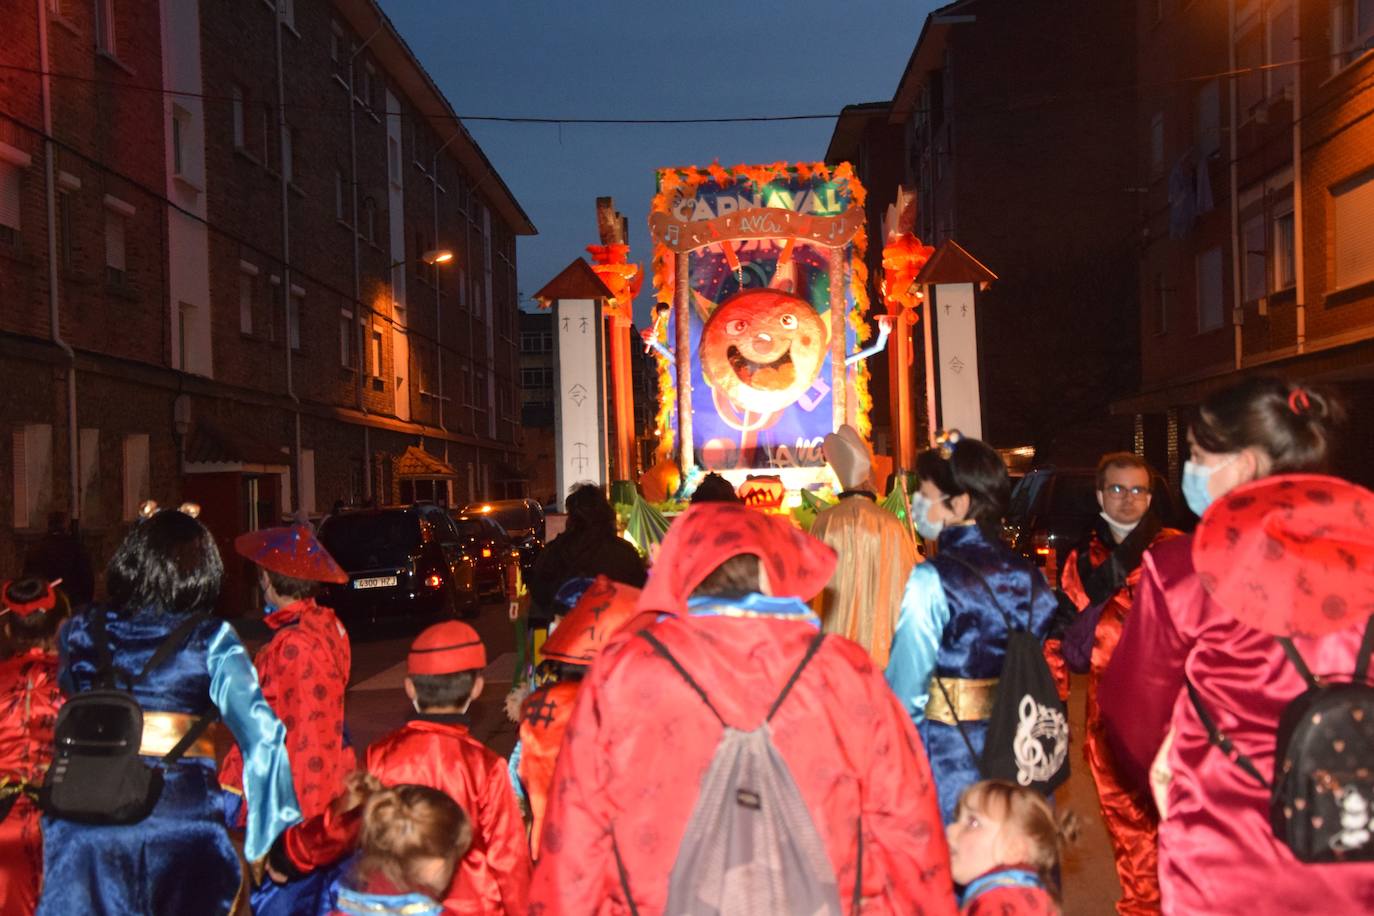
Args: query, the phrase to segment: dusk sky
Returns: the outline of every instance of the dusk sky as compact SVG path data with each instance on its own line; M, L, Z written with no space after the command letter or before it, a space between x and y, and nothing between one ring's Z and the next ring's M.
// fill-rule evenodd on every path
M928 12L941 2L798 0L765 4L709 0L687 4L618 0L476 3L463 0L382 0L382 7L460 115L577 118L684 118L837 113L845 104L890 100ZM647 217L657 167L822 159L831 136L834 119L756 124L670 125L536 125L464 121L540 231L518 243L520 294L526 300L597 238L595 198L609 195L629 220L632 259L648 267ZM652 285L647 278L635 311L642 321L652 301Z

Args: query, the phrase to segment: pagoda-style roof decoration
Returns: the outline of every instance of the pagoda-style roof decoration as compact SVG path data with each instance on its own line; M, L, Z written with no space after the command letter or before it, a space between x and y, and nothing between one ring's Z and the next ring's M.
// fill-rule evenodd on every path
M614 295L587 262L584 258L577 258L533 296L544 308L548 308L553 300L612 300Z
M441 479L458 478L458 473L452 466L418 446L411 446L394 462L393 469L397 478L418 479Z
M965 283L986 284L998 279L997 275L954 240L945 240L936 250L913 281L917 284L946 284Z

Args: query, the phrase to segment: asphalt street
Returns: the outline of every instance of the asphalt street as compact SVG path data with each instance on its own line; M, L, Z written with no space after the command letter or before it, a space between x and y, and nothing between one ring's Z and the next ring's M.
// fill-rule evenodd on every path
M1120 893L1113 865L1111 847L1100 817L1093 783L1082 755L1085 679L1075 675L1069 708L1073 737L1071 778L1056 796L1056 805L1072 807L1083 821L1083 833L1075 849L1069 852L1063 866L1065 916L1100 916L1111 913ZM412 710L402 688L407 648L420 626L396 622L352 634L352 675L347 700L347 720L352 740L360 749L403 723ZM514 631L502 604L484 606L472 622L486 644L489 663L485 672L486 688L471 710L474 735L499 754L507 756L516 742L516 727L505 715L504 702L511 685L515 659ZM240 627L251 644L266 635L251 623Z

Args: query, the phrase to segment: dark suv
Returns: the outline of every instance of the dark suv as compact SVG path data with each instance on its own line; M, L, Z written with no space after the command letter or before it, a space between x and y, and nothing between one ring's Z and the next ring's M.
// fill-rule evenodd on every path
M1003 540L1015 550L1038 563L1051 586L1057 586L1060 567L1067 553L1076 546L1101 512L1096 496L1096 469L1041 467L1031 470L1015 484L1003 526ZM1175 523L1176 502L1166 480L1157 473L1152 476L1152 509L1166 525Z
M474 570L475 586L481 596L504 596L506 587L506 571L513 564L520 562L520 555L512 544L511 539L503 528L489 516L481 515L458 514L451 519L457 530L461 554Z
M461 514L465 516L484 516L497 522L508 536L511 544L519 552L521 568L527 572L544 547L545 533L545 515L543 509L536 500L526 498L489 501L469 504L463 507Z
M436 505L418 504L371 509L349 510L326 518L320 528L319 539L349 575L349 583L327 586L320 599L349 623L399 616L427 618L475 614L479 602L475 564L463 553L461 535L444 508Z

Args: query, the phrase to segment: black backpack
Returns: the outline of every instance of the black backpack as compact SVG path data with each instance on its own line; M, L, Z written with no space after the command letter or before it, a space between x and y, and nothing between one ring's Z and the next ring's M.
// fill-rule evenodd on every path
M1374 616L1367 623L1350 682L1317 680L1290 639L1277 637L1288 658L1309 686L1283 709L1276 733L1274 783L1265 779L1249 756L1239 752L1208 713L1193 683L1186 683L1190 699L1212 743L1255 780L1271 792L1269 819L1273 833L1303 863L1374 862L1374 688L1368 678L1371 655L1374 650Z
M46 813L57 818L91 824L132 824L146 819L157 803L163 787L163 768L147 766L139 755L143 732L143 710L131 691L132 685L167 659L205 618L197 614L187 618L157 648L141 671L131 678L123 677L113 666L102 608L90 613L90 632L99 667L95 688L72 696L60 709L54 730L54 755L42 792L41 803ZM160 761L162 767L176 763L219 715L212 706Z
M977 754L956 715L956 727L985 779L1002 779L1049 795L1069 777L1069 731L1066 711L1044 656L1042 642L1029 631L1032 609L1028 608L1026 626L1022 629L1001 607L991 586L971 564L951 552L943 555L962 566L983 585L1006 623L1008 634L1003 669L999 677L982 755ZM953 712L954 706L939 676L934 680Z

